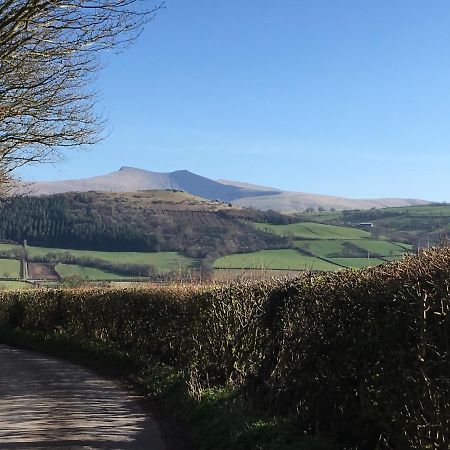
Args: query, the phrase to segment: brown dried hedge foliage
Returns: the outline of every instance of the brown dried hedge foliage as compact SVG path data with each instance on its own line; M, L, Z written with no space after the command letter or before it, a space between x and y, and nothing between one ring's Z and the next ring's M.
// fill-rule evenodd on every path
M448 449L450 442L449 427L450 409L449 315L450 305L450 248L423 251L419 256L407 256L401 261L370 269L326 274L306 274L295 280L282 280L208 287L196 286L177 286L144 290L56 290L0 293L0 324L49 333L62 333L106 342L139 358L142 362L158 360L184 371L193 392L212 385L240 386L254 403L274 413L295 416L305 433L330 436L344 448Z

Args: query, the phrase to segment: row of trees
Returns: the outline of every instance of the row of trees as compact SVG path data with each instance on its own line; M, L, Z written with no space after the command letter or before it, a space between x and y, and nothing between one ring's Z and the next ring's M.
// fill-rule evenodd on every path
M101 66L101 54L108 50L120 51L134 41L145 26L163 5L148 7L142 0L1 0L0 5L0 185L5 191L13 170L28 163L55 160L62 148L96 143L103 137L104 121L94 110L97 95L91 84Z

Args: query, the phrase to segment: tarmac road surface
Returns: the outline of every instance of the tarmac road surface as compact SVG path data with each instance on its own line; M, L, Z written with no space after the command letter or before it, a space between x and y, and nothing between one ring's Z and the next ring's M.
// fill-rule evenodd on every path
M165 448L158 425L142 408L138 400L133 398L112 381L103 379L88 370L66 362L31 352L16 349L0 344L0 450L18 449L23 450L48 449L62 449L66 450L85 449L164 450Z

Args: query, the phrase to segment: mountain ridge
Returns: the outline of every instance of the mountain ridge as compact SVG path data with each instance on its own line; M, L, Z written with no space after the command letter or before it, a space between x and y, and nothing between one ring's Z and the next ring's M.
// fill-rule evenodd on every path
M262 210L272 210L287 212L298 212L310 208L316 209L320 208L341 210L346 209L366 209L399 206L426 205L433 202L420 199L387 198L369 199L355 199L328 195L298 192L285 191L275 188L236 181L226 180L213 180L186 170L178 170L171 172L154 172L138 168L123 166L119 170L103 175L82 179L55 181L42 181L29 184L28 190L31 195L94 191L127 192L146 190L165 189L180 190L199 197L212 200L218 200L244 207L251 207Z

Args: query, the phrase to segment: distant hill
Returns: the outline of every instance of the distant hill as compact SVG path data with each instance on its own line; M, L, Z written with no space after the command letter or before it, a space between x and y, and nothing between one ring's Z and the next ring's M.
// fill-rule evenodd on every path
M401 207L406 206L426 205L432 202L416 199L388 198L370 199L354 199L332 196L294 192L282 192L275 196L261 195L252 197L240 198L233 202L236 206L247 207L252 207L261 210L270 210L281 211L287 213L295 213L311 207L315 209L322 208L329 211L332 207L337 210L352 210L356 209L367 210L374 208Z
M257 229L252 224L256 222L286 223L291 219L279 214L231 207L227 204L204 199L178 191L152 190L131 193L91 192L76 192L37 196L20 196L9 199L0 199L0 239L18 242L27 241L29 245L105 251L179 252L191 258L211 258L236 252L249 252L258 250L283 248L290 245L286 239Z
M40 182L34 183L31 187L31 193L36 195L61 193L78 191L79 192L94 191L131 192L141 190L156 190L167 189L180 190L193 195L213 200L217 199L227 203L240 198L252 196L278 194L279 192L270 188L260 190L256 189L224 184L190 172L186 170L181 170L169 173L150 172L146 170L128 167L123 167L119 170L108 174L85 179L73 180Z
M374 226L370 229L374 237L413 244L419 248L427 247L444 243L448 245L450 233L450 205L444 204L432 204L407 207L403 207L361 211L330 212L307 214L299 214L295 217L300 221L309 221L335 225L350 225L357 226L361 223L370 223Z
M35 182L28 189L34 195L74 192L98 191L121 192L129 192L143 190L166 189L180 190L207 199L228 202L241 207L250 207L262 210L272 210L292 213L303 211L307 208L320 208L341 210L350 209L368 209L375 208L423 205L430 204L427 200L393 198L371 199L355 199L298 192L289 192L270 187L253 185L248 183L226 180L214 180L183 170L166 173L155 172L129 167L123 167L119 170L108 174L85 179L58 181Z

